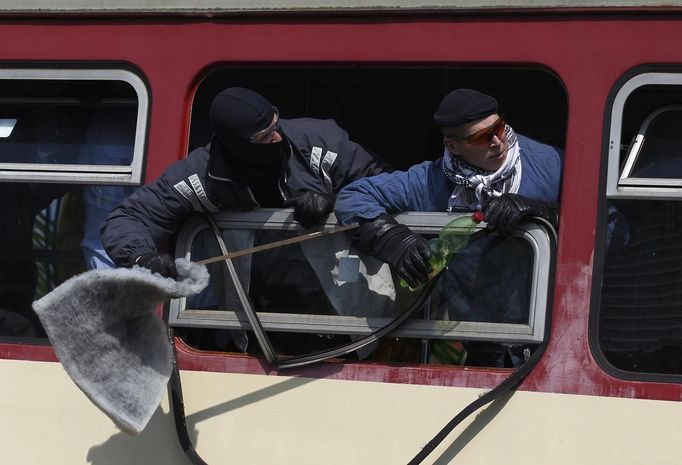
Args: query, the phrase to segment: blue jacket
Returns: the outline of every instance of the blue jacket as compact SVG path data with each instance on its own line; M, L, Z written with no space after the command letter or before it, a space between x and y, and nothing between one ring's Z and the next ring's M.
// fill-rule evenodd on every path
M518 323L527 322L530 303L530 275L528 265L528 252L511 238L488 236L465 248L455 255L434 291L440 306L433 309L433 317L437 319L446 315L449 320ZM353 182L344 188L338 195L335 211L338 221L342 224L348 224L363 219L371 220L384 213L394 213L406 211L446 212L454 184L445 176L440 159L434 162L423 162L403 172L385 173ZM519 194L547 202L557 202L559 194L562 152L558 149L519 135L520 152L522 171Z
M417 164L406 171L397 171L355 181L344 188L338 195L335 211L338 221L342 224L354 223L359 219L373 219L384 213L394 213L407 211L440 212L447 211L448 201L455 186L446 176L442 168L442 159ZM557 202L559 196L562 154L560 149L518 135L522 168L522 176L518 194L548 202Z
M112 211L102 226L102 240L108 254L117 266L131 266L137 257L146 253L169 250L171 240L187 217L196 212L212 213L221 210L246 211L260 207L243 176L223 160L209 160L210 145L194 150L188 157L173 164L155 181L139 189ZM335 193L348 183L363 176L371 176L382 172L386 167L378 158L350 140L348 134L333 121L303 118L291 120L280 120L280 127L291 148L290 153L283 165L279 181L280 192L284 199L298 196L307 191Z

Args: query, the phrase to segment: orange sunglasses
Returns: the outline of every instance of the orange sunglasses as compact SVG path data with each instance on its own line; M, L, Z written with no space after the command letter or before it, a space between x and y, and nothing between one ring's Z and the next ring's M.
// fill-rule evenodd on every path
M466 143L474 146L481 145L486 145L490 143L495 136L501 139L505 128L505 122L502 118L498 118L493 124L466 137L455 138Z

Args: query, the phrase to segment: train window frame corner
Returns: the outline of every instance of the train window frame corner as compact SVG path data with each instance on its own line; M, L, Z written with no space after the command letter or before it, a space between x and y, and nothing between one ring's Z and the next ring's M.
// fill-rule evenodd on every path
M610 108L606 110L608 124L606 146L606 195L608 199L646 198L669 199L679 199L682 195L682 178L662 178L636 177L632 176L632 170L636 161L645 136L643 132L649 127L649 123L659 114L666 111L672 107L682 110L682 105L664 105L653 110L637 125L638 129L635 137L630 141L623 141L623 123L627 101L637 90L650 85L667 86L682 86L682 72L664 71L642 71L619 83L612 91L613 97ZM627 148L624 163L621 152L622 148Z
M137 99L133 154L130 163L125 165L103 164L55 163L0 161L0 181L7 182L67 182L75 184L110 184L135 186L143 183L144 165L150 108L150 91L142 75L134 72L124 66L99 68L85 64L80 67L54 67L47 64L43 66L39 64L34 67L0 67L0 81L12 80L17 81L84 81L119 81L128 84L134 92Z

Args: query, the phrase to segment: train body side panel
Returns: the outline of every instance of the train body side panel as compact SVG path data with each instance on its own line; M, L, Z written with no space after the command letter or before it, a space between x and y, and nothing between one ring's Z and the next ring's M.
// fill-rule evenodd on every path
M189 465L189 461L182 450L177 439L172 415L165 397L145 430L135 438L119 430L109 418L92 404L82 391L72 382L60 364L51 362L0 360L0 434L2 449L0 456L3 463L23 463L35 465L120 464L138 465L149 464Z
M407 463L457 412L485 391L481 389L317 379L297 377L191 372L181 372L189 436L206 463L279 464L348 464ZM460 425L425 463L510 464L558 464L596 463L620 465L648 463L678 465L682 460L679 432L682 427L682 403L676 402L518 391L495 402ZM7 421L0 422L0 435L3 439L3 463L60 464L189 464L175 436L173 418L165 399L145 430L135 439L120 431L71 381L58 363L4 360L0 362L0 410Z

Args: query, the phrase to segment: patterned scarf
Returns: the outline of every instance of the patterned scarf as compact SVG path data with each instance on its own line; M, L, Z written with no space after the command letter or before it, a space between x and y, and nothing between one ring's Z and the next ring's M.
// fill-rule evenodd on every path
M445 148L442 165L445 175L456 184L448 203L448 212L469 211L482 211L483 206L491 197L500 195L504 193L517 193L519 188L522 172L518 140L516 135L510 126L506 124L505 132L508 143L507 157L502 166L495 173L471 165L459 157L455 156Z

